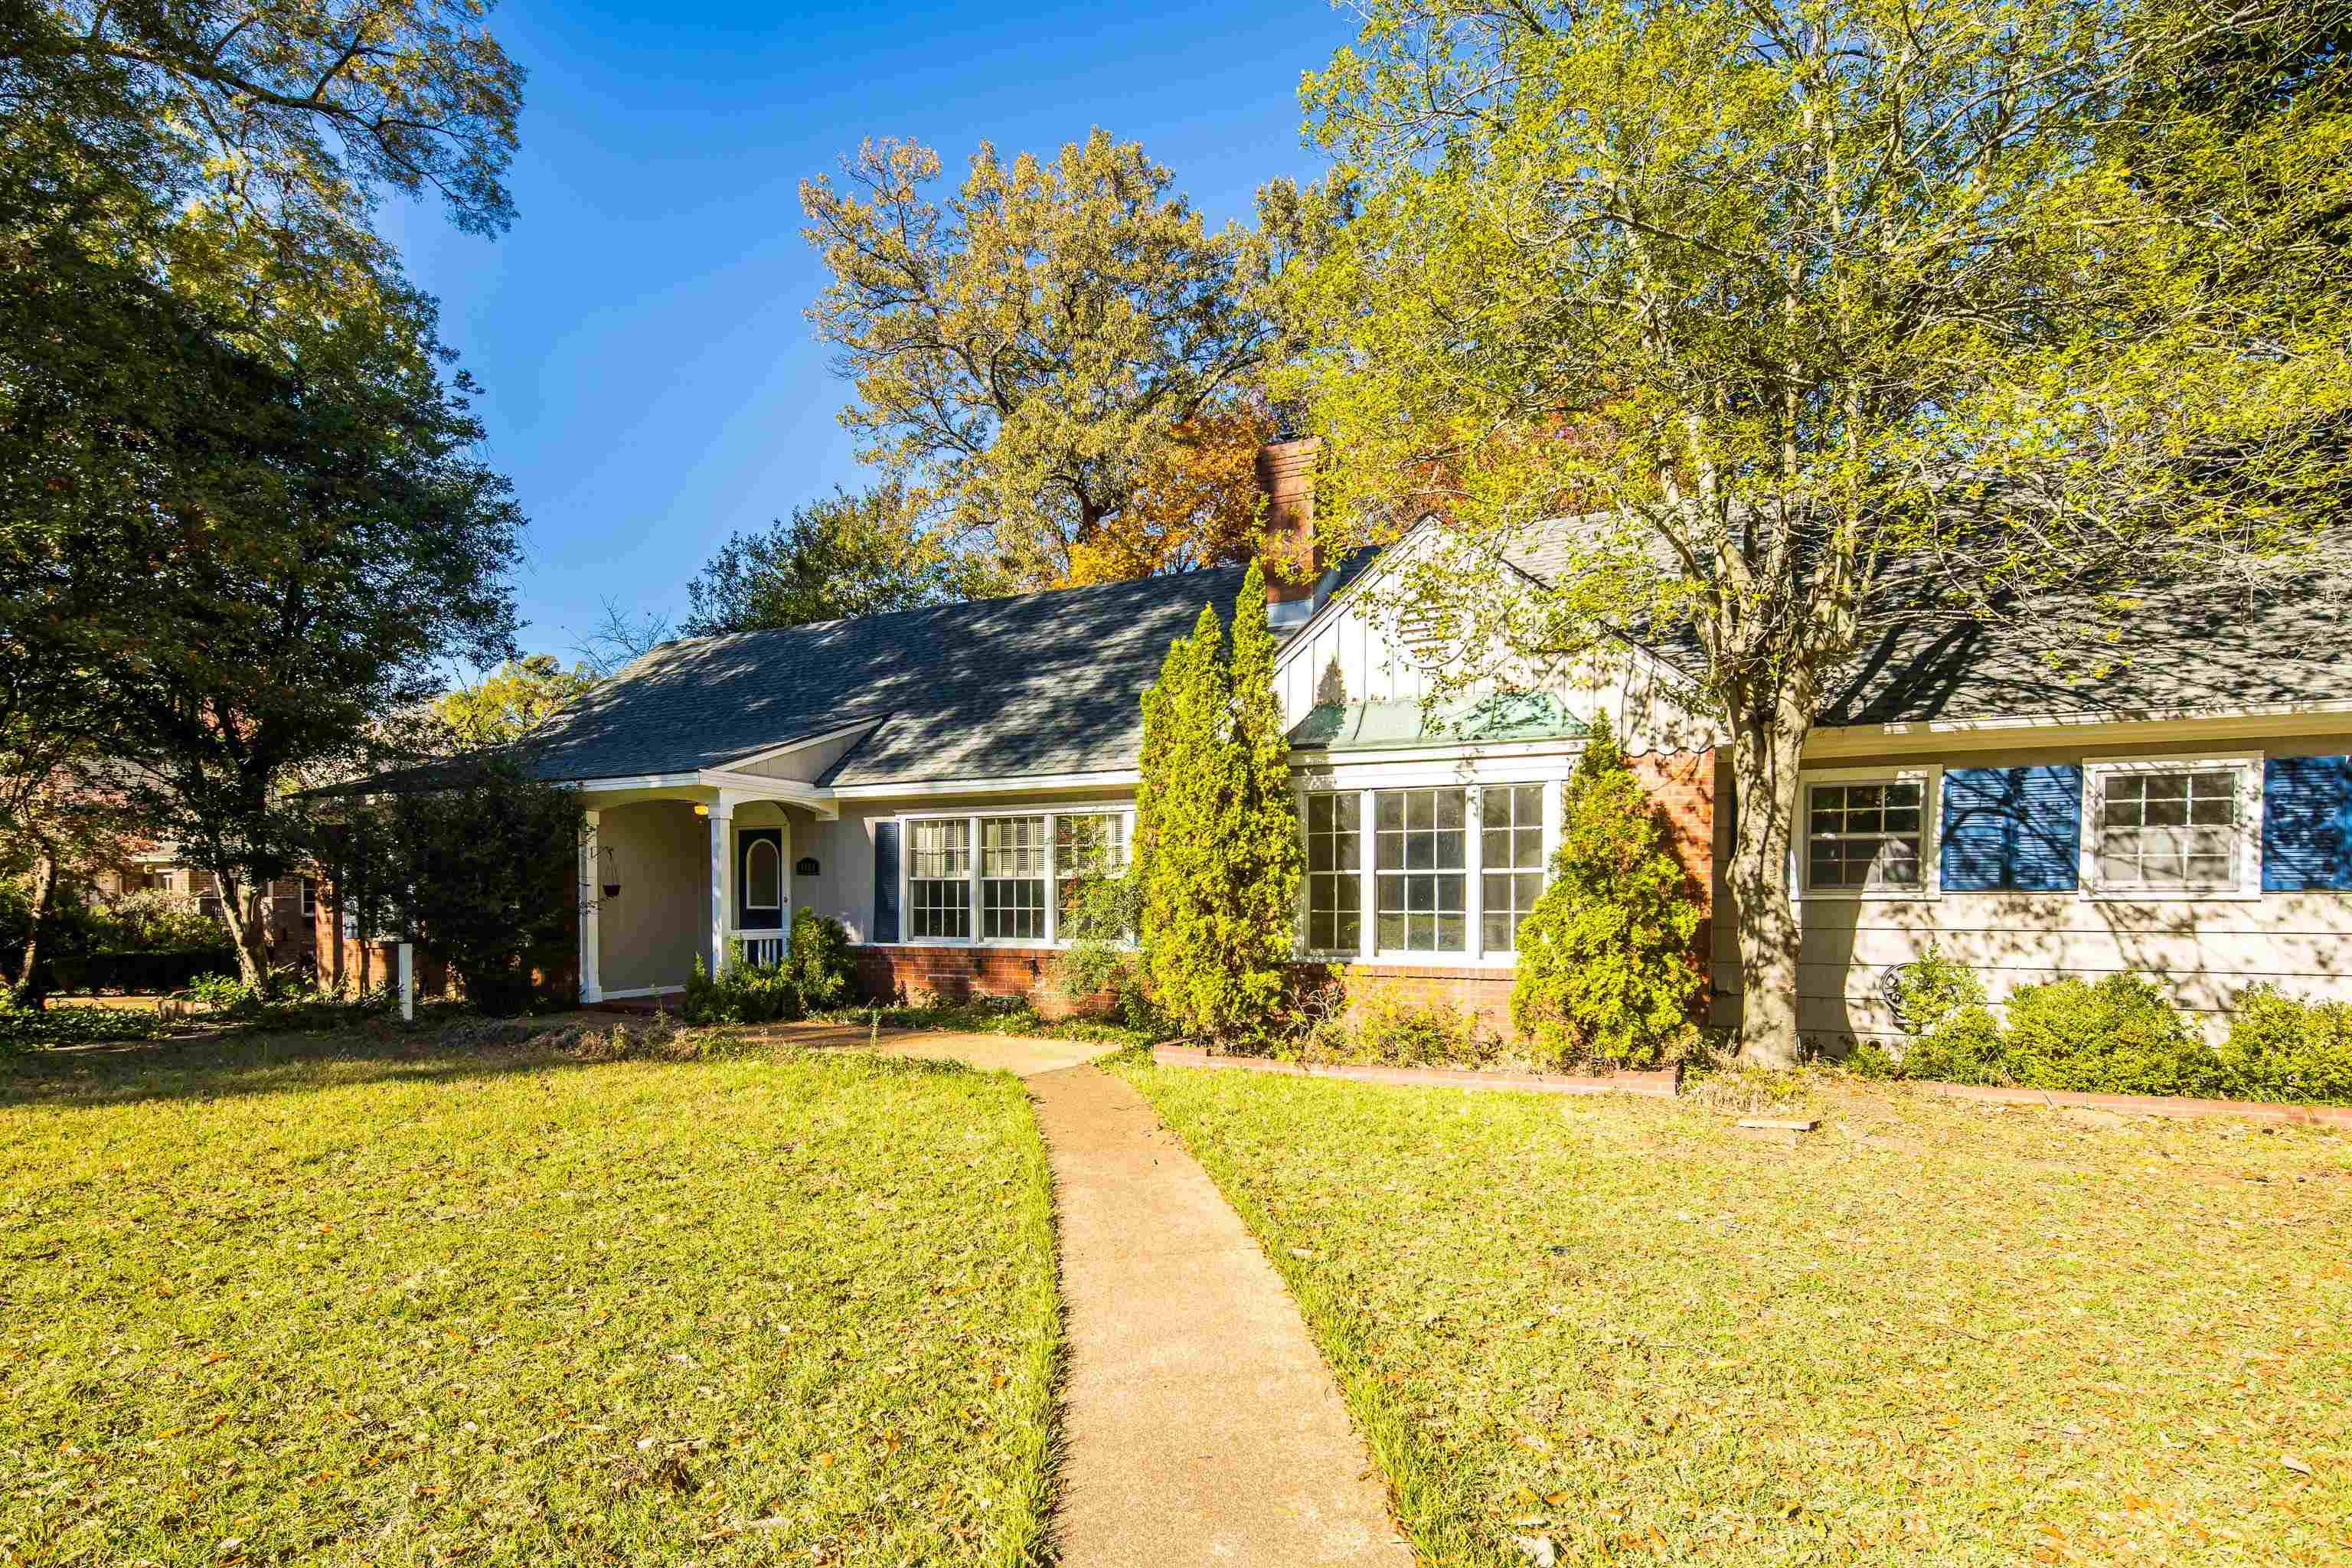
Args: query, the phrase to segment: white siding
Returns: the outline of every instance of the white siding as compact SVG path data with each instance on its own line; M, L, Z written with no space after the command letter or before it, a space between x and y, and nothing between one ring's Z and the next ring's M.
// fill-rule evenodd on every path
M1823 1039L1885 1037L1895 1024L1877 989L1886 971L1920 955L1931 942L1980 972L1997 1005L2019 986L2072 974L2089 979L2126 969L2147 973L2218 1034L2236 994L2256 981L2271 980L2294 995L2352 1000L2352 894L2320 892L2268 893L2251 899L2125 900L2085 899L2074 892L2024 893L1947 892L1928 900L1805 900L1799 984L1801 1028ZM2081 762L2082 749L1937 753L1934 759L1950 768ZM2352 753L2352 734L2338 732L2255 743L2269 756ZM2247 748L2166 739L2131 747L2103 744L2093 754L2190 757ZM1718 956L1736 956L1727 929L1717 937ZM2167 736L2167 725L2150 724L2150 736ZM1871 765L1841 756L1834 766Z
M654 801L602 808L599 830L600 847L612 851L611 868L623 887L619 897L600 900L598 913L598 981L604 994L685 984L703 947L708 905L709 824L684 801Z

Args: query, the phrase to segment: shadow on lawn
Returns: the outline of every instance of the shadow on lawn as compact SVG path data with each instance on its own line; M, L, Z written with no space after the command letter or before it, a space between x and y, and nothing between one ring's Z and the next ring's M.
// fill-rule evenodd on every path
M373 1082L454 1082L599 1065L559 1051L550 1037L453 1038L454 1030L404 1034L388 1028L320 1035L239 1035L40 1050L0 1058L0 1105L111 1106L150 1100L208 1100L241 1096L309 1091Z
M971 1074L979 1070L959 1060L914 1057L871 1057L854 1047L868 1043L865 1030L724 1031L701 1036L699 1050L633 1049L616 1053L597 1047L614 1037L609 1027L583 1032L525 1019L506 1024L473 1019L430 1030L404 1031L393 1024L324 1034L237 1034L146 1042L59 1047L0 1058L0 1110L13 1105L112 1106L154 1100L200 1100L300 1092L373 1083L452 1083L635 1062L716 1060L754 1054L785 1053L866 1076Z

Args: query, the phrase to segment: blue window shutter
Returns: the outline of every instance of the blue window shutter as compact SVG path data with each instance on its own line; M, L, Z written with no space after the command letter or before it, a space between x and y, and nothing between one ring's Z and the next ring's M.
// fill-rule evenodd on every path
M1948 891L1988 891L2006 887L2011 821L2003 804L2005 771L1997 769L1946 769L1941 779L1941 887Z
M2343 756L2271 758L2265 762L2262 888L2266 891L2352 890L2352 759Z
M872 942L893 942L899 941L898 879L899 864L899 825L894 821L878 821L874 824L874 907Z
M1942 773L1941 886L1948 891L2064 891L2077 887L2083 770L2074 763L2032 766L1950 769Z
M2084 772L2079 764L2051 764L2011 769L2017 809L2011 886L2021 891L2070 891L2078 888Z

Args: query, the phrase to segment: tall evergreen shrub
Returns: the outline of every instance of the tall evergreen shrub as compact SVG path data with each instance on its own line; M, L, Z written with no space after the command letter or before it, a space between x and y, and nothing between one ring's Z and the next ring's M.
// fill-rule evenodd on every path
M1231 646L1213 606L1205 606L1192 634L1172 644L1157 685L1145 696L1136 855L1141 891L1141 941L1152 997L1183 1032L1227 1043L1257 1037L1282 1001L1303 862L1296 810L1288 784L1286 736L1273 684L1274 653L1262 574L1254 566L1236 602Z
M1703 913L1685 870L1667 847L1664 825L1606 723L1596 727L1564 792L1560 844L1551 862L1549 881L1521 928L1512 1007L1513 1024L1544 1054L1562 1062L1587 1059L1636 1066L1654 1065L1695 1035L1693 1010L1704 975L1694 945Z

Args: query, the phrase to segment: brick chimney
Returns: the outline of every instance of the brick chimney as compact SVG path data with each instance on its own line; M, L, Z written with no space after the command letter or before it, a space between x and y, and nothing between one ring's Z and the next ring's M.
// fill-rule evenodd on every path
M1260 447L1255 465L1258 482L1266 499L1265 539L1261 556L1266 570L1268 600L1275 606L1310 602L1324 566L1314 522L1314 479L1319 437L1307 437L1268 443Z

